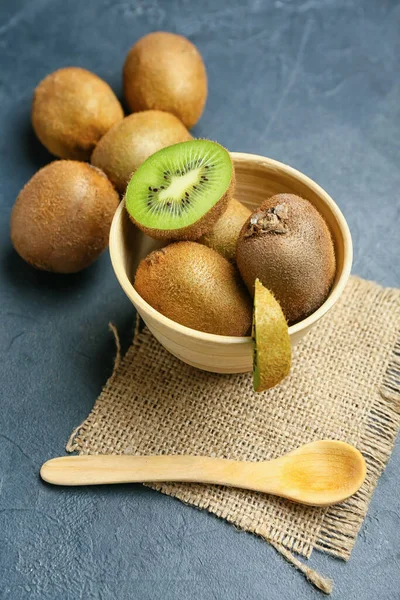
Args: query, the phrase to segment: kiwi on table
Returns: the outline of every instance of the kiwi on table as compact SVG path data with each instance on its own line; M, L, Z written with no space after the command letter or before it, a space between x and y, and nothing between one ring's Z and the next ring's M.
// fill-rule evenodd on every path
M206 140L193 140L172 145L153 154L135 171L127 187L125 198L126 208L131 219L141 230L155 239L182 240L194 240L210 230L218 218L224 211L234 191L234 168L229 152L217 143Z
M186 38L180 35L166 32L153 32L140 39L130 50L125 61L123 71L123 79L124 93L127 104L132 112L155 109L167 111L175 115L189 128L196 124L202 114L207 96L207 76L203 60L197 48Z
M34 175L21 191L12 210L11 221L11 239L15 249L24 260L39 269L61 273L73 273L81 270L90 265L107 246L110 227L114 213L119 203L119 197L111 183L103 172L89 164L75 161L60 160L51 163L40 170Z
M253 320L252 336L254 341L253 360L253 383L255 392L262 392L276 385L289 374L291 365L291 346L286 319L279 304L270 291L265 288L257 278L255 284Z
M76 67L66 67L58 70L50 74L39 83L34 92L32 108L32 123L36 135L49 152L61 158L80 160L89 160L94 147L103 135L117 122L123 119L124 114L120 103L108 84L92 72Z
M265 201L248 219L243 227L238 240L236 252L236 261L241 274L250 292L254 295L254 283L257 278L272 292L279 303L289 323L293 323L305 318L317 309L327 298L335 276L336 266L334 247L329 229L322 216L309 201L292 194L278 194Z
M251 300L235 267L215 251L196 242L183 241L174 243L153 252L139 264L134 283L134 287L144 300L163 315L185 326L208 333L231 336L244 336L250 331L252 314Z
M128 182L132 174L150 155L167 146L192 139L191 135L179 119L170 113L156 110L150 110L132 114L115 124L101 139L94 149L90 162L104 171L120 193L124 194Z
M207 246L214 249L231 262L235 262L236 248L237 241L241 230L245 222L252 212L249 209L237 200L233 198L228 202L227 208L208 233L201 237L199 241Z

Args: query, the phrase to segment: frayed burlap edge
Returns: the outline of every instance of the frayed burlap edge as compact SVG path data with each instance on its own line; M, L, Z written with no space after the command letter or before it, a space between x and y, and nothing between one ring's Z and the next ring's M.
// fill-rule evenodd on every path
M392 351L380 391L370 410L358 447L366 459L367 465L366 486L346 502L328 509L314 547L328 554L347 560L349 558L354 539L357 535L366 512L361 508L369 504L378 480L384 469L392 451L400 424L400 334ZM306 565L284 546L276 542L259 527L252 528L247 524L245 530L264 539L318 589L326 594L331 594L334 582ZM112 374L108 382L115 378L121 363L121 348L117 328L110 322L109 327L114 336L117 350ZM66 445L66 451L71 453L79 449L76 439L83 432L86 419L74 429ZM133 346L138 348L142 342L141 330L143 322L137 317ZM162 484L150 485L146 486L174 497ZM222 518L242 529L237 522L233 523L229 516L212 511L215 516ZM188 505L207 510L208 506L200 501L196 502L191 501ZM339 523L341 529L336 528ZM375 436L378 430L379 436Z
M392 351L380 391L370 410L358 447L367 462L367 473L365 483L358 493L344 503L330 507L324 517L323 523L314 547L339 558L347 560L350 556L354 538L356 537L362 524L362 518L365 514L365 506L369 504L378 481L385 468L395 443L396 437L400 427L400 334ZM340 531L336 527L340 523Z

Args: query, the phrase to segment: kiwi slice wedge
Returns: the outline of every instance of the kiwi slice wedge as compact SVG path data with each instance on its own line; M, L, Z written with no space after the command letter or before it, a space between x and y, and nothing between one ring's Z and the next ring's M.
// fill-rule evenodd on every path
M254 341L253 360L253 378L254 390L259 393L275 386L289 374L291 363L291 347L287 323L281 307L270 291L264 287L260 281L256 279L255 286L252 337Z
M214 224L225 210L234 190L234 168L229 152L217 143L206 140L192 140L169 146L155 153L145 160L133 175L128 185L125 198L126 208L133 222L144 232L155 239L182 240L195 240L212 229Z

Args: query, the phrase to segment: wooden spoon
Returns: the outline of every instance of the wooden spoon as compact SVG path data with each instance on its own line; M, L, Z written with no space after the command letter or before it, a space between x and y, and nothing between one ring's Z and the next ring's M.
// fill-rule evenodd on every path
M280 496L304 504L323 506L340 502L352 495L359 489L365 479L366 467L364 458L356 448L344 442L327 440L306 444L294 451L274 460L259 462L245 462L199 456L181 455L142 456L126 455L85 455L55 458L50 460L43 465L40 472L42 479L52 484L72 486L140 482L196 482L237 487Z

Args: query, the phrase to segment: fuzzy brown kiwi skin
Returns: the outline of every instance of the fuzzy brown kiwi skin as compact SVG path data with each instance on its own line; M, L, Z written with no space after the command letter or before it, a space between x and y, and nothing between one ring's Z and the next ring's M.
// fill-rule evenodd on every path
M217 221L209 232L202 236L199 241L209 247L215 250L231 262L235 262L237 240L241 230L245 222L251 214L250 210L233 197L228 203L226 210Z
M120 193L123 194L132 174L150 155L167 146L192 139L191 135L181 121L173 115L163 111L151 110L132 114L117 123L104 135L96 146L91 157L91 163L104 171Z
M124 63L123 74L124 95L128 106L132 112L154 109L163 110L171 113L178 117L184 124L189 129L198 122L203 112L207 96L207 78L205 66L198 49L184 36L162 31L151 33L141 38L130 50Z
M235 174L233 168L231 181L229 186L226 191L217 203L202 217L190 226L172 230L165 230L149 228L144 226L138 222L128 213L131 220L137 227L147 235L157 240L174 241L185 240L194 241L198 240L201 236L210 231L218 219L219 219L226 209L229 201L233 196L235 188Z
M312 314L326 299L332 286L336 270L335 252L330 232L323 218L310 202L292 194L278 194L266 200L249 218L244 225L239 237L236 250L236 262L243 279L251 294L254 294L254 279L259 278L263 285L272 292L280 304L289 324L297 322ZM251 224L268 214L265 228Z
M109 232L114 213L119 204L119 197L113 186L102 171L86 163L60 160L49 164L37 172L22 189L13 208L10 222L12 243L15 249L22 258L37 269L60 273L75 273L89 266L107 247Z
M219 335L243 336L249 333L251 327L252 311L251 299L235 267L215 251L203 245L189 241L174 243L153 252L139 264L135 278L134 287L144 300L160 313L176 322L196 330Z
M66 67L58 70L50 74L39 83L34 92L31 117L34 130L39 139L49 152L60 158L85 161L89 160L94 147L103 135L117 122L123 119L124 115L121 104L108 84L92 72L76 67Z

